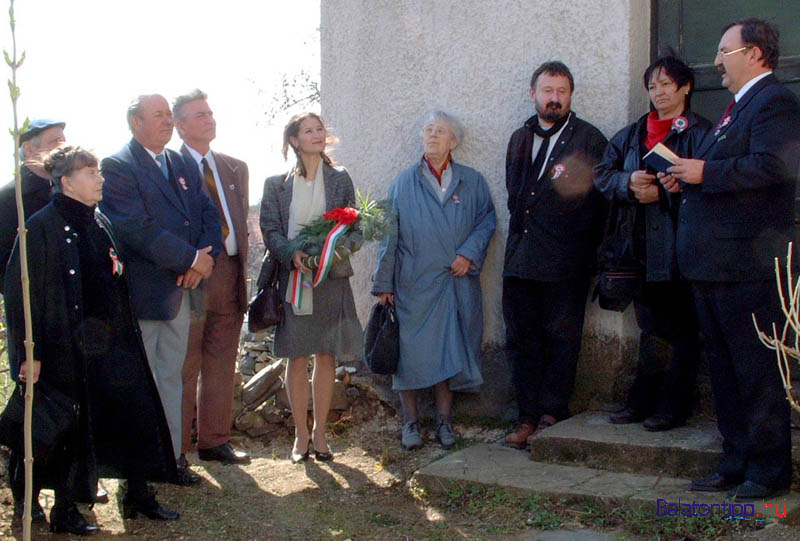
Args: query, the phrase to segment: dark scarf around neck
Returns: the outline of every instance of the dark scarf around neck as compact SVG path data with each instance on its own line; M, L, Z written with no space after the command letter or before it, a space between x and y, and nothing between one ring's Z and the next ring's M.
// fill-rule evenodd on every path
M557 133L567 122L572 114L571 110L563 117L557 120L550 128L546 129L541 126L538 119L538 114L533 123L533 129L535 134L543 138L548 138Z

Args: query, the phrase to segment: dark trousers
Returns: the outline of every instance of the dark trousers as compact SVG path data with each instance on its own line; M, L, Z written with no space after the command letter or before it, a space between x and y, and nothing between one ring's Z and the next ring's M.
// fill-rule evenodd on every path
M520 421L536 424L542 415L549 414L560 420L569 417L568 402L572 393L580 347L589 280L587 276L558 282L545 282L515 278L503 278L503 314L506 327L506 357L511 366L513 382L516 392Z
M34 504L38 499L40 490L47 485L54 489L55 505L65 507L72 505L75 499L74 492L70 483L70 473L73 460L73 451L71 446L66 446L57 452L44 463L34 463L33 472L33 498ZM11 450L9 458L9 483L15 503L24 501L25 482L24 455ZM44 481L45 477L51 481L49 483Z
M719 429L723 437L723 456L718 467L718 473L728 477L744 478L772 488L789 488L791 475L790 412L773 351L767 349L758 339L750 314L754 312L762 329L770 333L774 321L781 330L784 320L774 280L760 282L692 282L701 331L704 335Z
M701 351L695 305L690 283L678 281L646 282L641 296L634 301L635 312L640 332L639 358L635 381L628 394L627 407L646 416L656 413L684 420L690 415L693 401L694 387Z

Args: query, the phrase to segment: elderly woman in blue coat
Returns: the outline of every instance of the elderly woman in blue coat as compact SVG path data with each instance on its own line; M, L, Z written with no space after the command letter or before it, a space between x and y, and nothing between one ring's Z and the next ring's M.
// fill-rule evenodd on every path
M486 181L478 171L453 161L450 154L463 138L463 129L456 119L444 112L432 112L422 130L424 153L423 158L398 175L388 191L397 220L397 232L383 241L380 246L372 290L383 305L387 302L395 305L400 329L400 357L397 371L393 378L393 389L400 392L403 411L402 445L406 450L422 447L415 391L433 386L437 411L436 440L447 450L457 441L451 419L453 391L477 391L482 381L478 360L483 325L480 273L495 226L495 211Z

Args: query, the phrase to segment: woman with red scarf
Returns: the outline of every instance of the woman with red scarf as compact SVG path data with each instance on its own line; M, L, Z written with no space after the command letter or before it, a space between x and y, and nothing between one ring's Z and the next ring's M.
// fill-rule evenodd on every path
M621 206L634 206L633 250L636 260L640 262L645 281L634 302L637 322L641 330L637 373L624 409L609 418L613 424L626 424L644 421L644 428L650 431L663 431L682 425L691 412L694 383L700 355L700 344L694 304L689 283L680 279L675 250L675 237L681 194L671 194L663 189L656 177L656 172L645 165L641 159L657 144L662 143L680 157L691 159L712 123L689 110L694 83L694 73L684 62L670 55L655 60L645 71L643 81L652 105L650 112L615 135L608 144L602 160L595 168L595 185L608 199Z

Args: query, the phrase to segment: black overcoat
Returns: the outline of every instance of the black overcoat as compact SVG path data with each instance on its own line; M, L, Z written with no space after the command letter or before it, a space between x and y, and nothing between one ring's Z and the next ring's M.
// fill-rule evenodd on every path
M15 185L13 181L0 188L0 293L3 293L3 288L6 265L9 259L17 235L18 223ZM50 202L51 198L51 185L49 179L43 178L39 176L23 164L20 169L23 206L26 220Z
M27 221L27 243L35 359L41 361L40 379L70 396L81 405L78 429L73 441L79 471L73 487L77 501L92 501L98 477L144 478L154 481L173 481L176 476L176 465L167 423L130 302L126 272L114 277L109 249L116 246L108 219L97 209L80 229L68 222L66 208L80 203L58 194L54 200ZM12 375L16 380L20 365L24 360L24 325L19 260L19 247L16 243L7 270L5 282L9 353ZM85 307L91 303L111 307L106 318L86 317ZM92 273L92 290L86 291L83 272ZM88 245L94 249L92 261L84 261ZM112 278L96 274L108 273Z
M661 200L645 205L639 204L628 187L632 172L646 168L642 163L643 154L647 152L644 142L647 135L647 123L648 113L613 136L605 150L602 160L594 168L594 184L610 200L614 199L620 204L637 205L637 212L644 210L642 234L645 251L643 259L646 266L647 281L666 281L679 279L676 251L676 237L677 219L681 196L660 190ZM710 121L687 110L684 115L688 123L687 127L680 132L673 128L662 142L681 158L694 158L705 134L713 127Z

